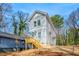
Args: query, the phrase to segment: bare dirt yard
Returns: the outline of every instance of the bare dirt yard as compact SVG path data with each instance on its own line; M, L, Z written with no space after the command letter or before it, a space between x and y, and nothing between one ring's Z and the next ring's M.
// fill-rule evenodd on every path
M18 52L12 52L4 53L0 53L0 56L74 56L72 55L76 56L79 56L79 46L75 46L74 53L73 50L73 46L49 46L49 47L37 49L31 49Z

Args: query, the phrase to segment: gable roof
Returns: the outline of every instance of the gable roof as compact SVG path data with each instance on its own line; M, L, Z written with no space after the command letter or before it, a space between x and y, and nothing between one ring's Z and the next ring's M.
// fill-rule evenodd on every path
M29 19L29 23L31 21L35 14L41 14L45 16L46 16L47 20L56 34L57 34L57 31L52 22L47 12L44 12L42 11L37 10L35 11L34 12Z
M34 16L36 14L46 15L48 13L41 11L37 10L33 12L33 13L30 17L28 21L30 22L31 20Z

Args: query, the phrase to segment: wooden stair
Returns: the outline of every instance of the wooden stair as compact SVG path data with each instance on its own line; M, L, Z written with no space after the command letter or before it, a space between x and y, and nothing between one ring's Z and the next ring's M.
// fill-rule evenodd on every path
M26 44L29 44L30 43L34 45L36 49L37 48L41 48L42 47L39 41L31 37L27 37L26 39L25 37Z

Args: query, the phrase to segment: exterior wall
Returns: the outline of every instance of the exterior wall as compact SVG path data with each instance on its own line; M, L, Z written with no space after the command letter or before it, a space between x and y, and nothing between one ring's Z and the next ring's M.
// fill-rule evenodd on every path
M46 27L47 29L46 30L47 34L46 32L47 40L47 44L54 45L56 45L56 35L52 27L47 20L46 24L47 22Z
M40 14L36 14L31 20L29 23L29 32L31 33L36 31L36 36L35 34L34 38L39 40L40 42L45 44L46 42L46 20L45 16L44 16ZM33 24L34 26L34 21L37 21L40 20L41 24L41 26L38 26L34 27ZM38 38L38 32L41 32L41 38ZM30 34L31 36L33 35L31 34ZM38 17L39 19L36 18Z
M20 38L17 46L16 41L16 40L11 38L1 37L0 38L0 48L18 48L16 47L20 48L24 48L25 47L24 44L24 40L20 40Z
M16 48L16 44L14 39L5 38L1 38L0 36L0 48Z
M33 18L30 20L29 25L29 32L32 33L30 32L35 32L36 30L36 35L35 36L31 36L37 39L43 44L48 44L55 45L56 43L56 37L55 33L52 28L47 19L46 16L45 16L41 14L35 14ZM41 22L41 26L38 26L34 27L33 24L34 26L34 21L38 21L37 17L39 18ZM38 34L39 30L41 33L41 38L38 38ZM48 33L51 32L51 34ZM32 35L31 33L30 35ZM39 16L40 17L38 17L38 16ZM34 34L33 33L33 35L34 35Z

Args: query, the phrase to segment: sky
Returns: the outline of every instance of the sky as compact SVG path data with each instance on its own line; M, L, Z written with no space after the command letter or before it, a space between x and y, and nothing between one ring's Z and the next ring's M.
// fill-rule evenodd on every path
M71 4L65 3L15 3L13 4L12 4L14 11L22 10L23 12L28 13L31 15L35 10L38 10L43 11L48 13L49 15L50 16L58 14L62 16L66 19L67 19L69 14L76 9L79 8L79 4L77 3L69 3Z
M66 20L71 12L77 9L78 7L79 9L79 4L77 3L69 3L71 4L67 3L13 3L12 5L14 13L15 12L19 11L17 10L22 11L26 13L30 13L29 14L30 17L34 11L37 10L43 11L48 13L49 16L56 15L56 14L60 15L64 17L64 20ZM11 29L7 30L10 32L13 30Z

